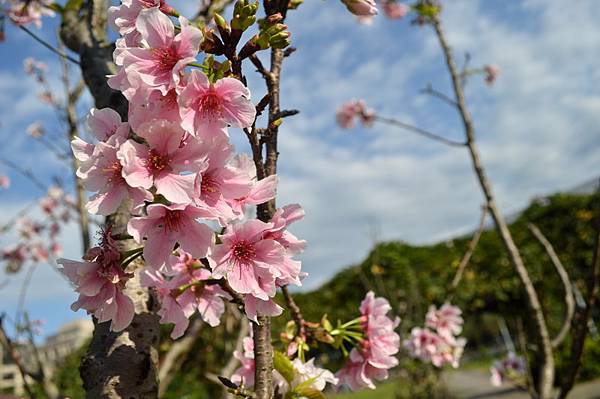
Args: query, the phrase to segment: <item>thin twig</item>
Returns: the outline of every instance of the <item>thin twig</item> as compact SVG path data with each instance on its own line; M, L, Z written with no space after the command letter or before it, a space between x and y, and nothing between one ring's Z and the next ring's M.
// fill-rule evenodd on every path
M463 256L459 265L456 273L451 283L450 288L450 292L448 296L448 299L450 302L464 274L464 272L476 248L483 232L485 228L485 222L487 214L487 206L482 206L482 209L479 224L477 229L469 243L466 251Z
M281 288L287 306L290 311L293 320L296 325L296 337L304 338L305 334L305 322L302 315L301 311L299 307L295 302L292 295L289 291L287 286L282 286Z
M78 65L80 65L80 62L68 55L62 52L55 48L50 44L43 39L38 36L33 32L26 27L19 24L19 28L25 32L45 47L56 54L65 59Z
M374 116L375 120L391 125L396 126L420 135L427 138L437 141L450 146L463 147L467 145L465 142L461 142L448 139L420 128L414 126L397 120L392 118L382 117L378 115Z
M40 180L29 170L23 168L16 163L11 161L0 157L0 163L1 163L11 168L19 173L28 179L37 187L44 192L48 192L48 187Z
M528 223L527 227L542 245L550 258L560 277L564 287L565 293L566 314L561 328L556 336L552 341L552 346L555 348L563 342L569 332L572 320L575 310L575 301L571 282L568 274L552 245L539 229L537 226L532 223Z
M489 208L490 213L495 223L498 233L507 252L509 259L516 271L524 287L526 296L538 334L541 356L541 364L539 369L538 390L540 399L548 399L552 397L552 389L555 373L553 350L546 320L541 303L530 276L502 213L497 207L490 180L487 177L475 139L475 130L470 112L467 107L464 90L451 49L446 39L439 16L435 15L429 21L433 27L443 53L447 68L449 72L457 106L457 110L463 123L466 141L473 168Z
M445 94L437 90L433 89L433 88L430 83L428 86L420 91L423 94L427 94L437 98L455 108L457 105L456 101L455 101Z

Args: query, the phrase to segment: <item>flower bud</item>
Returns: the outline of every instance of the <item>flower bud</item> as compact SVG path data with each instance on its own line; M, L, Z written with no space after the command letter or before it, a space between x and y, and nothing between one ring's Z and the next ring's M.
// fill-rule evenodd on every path
M342 2L351 13L358 16L372 16L377 14L378 12L375 1L373 0L341 0Z

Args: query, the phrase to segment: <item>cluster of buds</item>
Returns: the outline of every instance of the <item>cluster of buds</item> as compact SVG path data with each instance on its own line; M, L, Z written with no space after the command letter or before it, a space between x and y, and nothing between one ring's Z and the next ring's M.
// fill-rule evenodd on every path
M372 125L376 117L375 111L371 109L367 108L365 101L361 99L359 100L351 100L346 102L339 107L336 112L336 121L339 126L344 129L354 128L355 120L359 120L363 126L368 127Z

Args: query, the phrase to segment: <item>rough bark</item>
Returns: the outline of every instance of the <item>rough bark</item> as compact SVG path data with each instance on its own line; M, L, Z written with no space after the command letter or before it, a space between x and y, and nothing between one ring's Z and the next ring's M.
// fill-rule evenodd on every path
M158 398L157 366L158 360L159 324L154 301L148 289L141 287L137 277L128 281L126 292L134 301L136 314L131 325L123 331L117 333L109 331L109 323L95 324L93 338L87 353L80 366L80 370L87 398L132 398ZM109 107L117 111L125 121L127 117L127 101L121 94L108 86L106 76L115 73L116 68L112 61L113 44L107 42L106 27L106 14L109 4L109 0L90 0L78 10L65 11L60 30L60 37L68 48L79 55L82 75L97 108ZM108 221L116 234L125 232L130 215L126 206L122 206ZM132 241L123 241L122 250L134 249L135 245ZM136 261L128 267L132 271L142 267L141 261Z
M524 287L529 306L531 310L533 320L537 330L538 340L542 360L538 380L538 394L540 399L546 399L551 398L555 371L551 341L542 307L536 291L502 213L497 206L490 181L487 176L482 163L478 147L475 140L475 131L471 116L467 108L463 87L450 47L446 41L441 22L438 16L434 16L431 20L444 55L447 67L449 71L459 113L463 124L472 165L486 200L490 212L501 240L507 252L509 259L516 271Z

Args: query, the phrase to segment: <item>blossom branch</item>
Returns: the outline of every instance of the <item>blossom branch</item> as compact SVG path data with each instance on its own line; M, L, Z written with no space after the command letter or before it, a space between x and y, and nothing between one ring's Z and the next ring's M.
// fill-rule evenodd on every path
M12 161L8 160L4 158L0 158L0 163L1 163L11 168L19 173L30 181L38 188L44 192L47 192L48 188L44 183L35 176L31 170L25 169L16 163Z
M575 300L573 294L572 284L570 280L569 276L562 263L555 251L552 245L539 229L537 226L532 223L528 223L527 227L541 244L544 248L561 279L565 292L566 315L562 326L557 335L552 341L552 347L555 348L563 342L567 335L571 326L571 322L575 311Z
M39 43L48 49L62 58L71 62L80 66L80 62L68 55L54 47L46 41L37 35L32 31L26 27L22 25L18 25L19 28L29 35Z
M460 147L464 147L467 145L465 142L461 142L448 139L434 133L428 131L403 122L397 120L393 118L382 117L378 115L373 115L374 120L404 129L422 136L442 143L451 146Z
M478 227L471 240L469 241L466 252L464 254L460 262L456 273L452 281L450 287L449 300L450 302L464 274L464 272L476 248L483 232L485 228L485 222L487 215L487 207L482 205L482 209Z
M437 90L433 89L433 87L429 83L426 88L422 89L420 92L423 94L427 94L437 98L455 108L457 107L457 102L445 94Z
M304 338L305 332L304 330L305 322L300 309L294 300L287 286L282 286L282 292L287 306L290 311L295 324L296 324L296 336L299 337Z
M489 210L510 260L523 284L536 327L542 352L542 364L539 371L538 392L540 399L546 399L551 397L555 370L551 340L542 307L528 272L523 262L519 251L509 230L503 215L497 207L491 184L483 167L475 140L475 131L472 119L467 107L463 87L450 46L447 41L438 15L434 15L430 20L444 55L447 68L450 75L459 114L463 123L467 144L473 167L488 205Z

